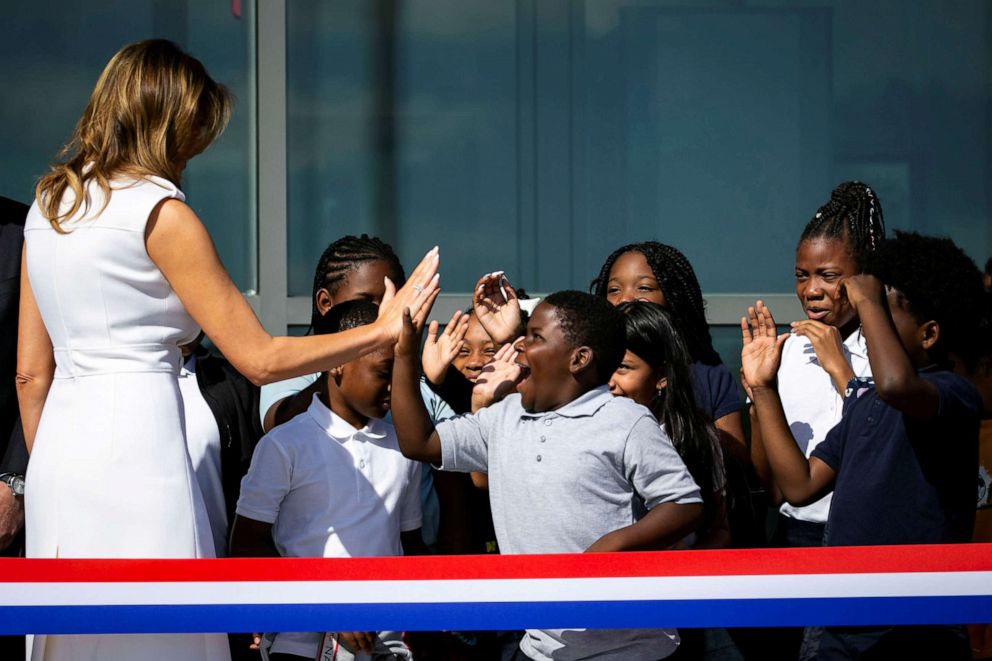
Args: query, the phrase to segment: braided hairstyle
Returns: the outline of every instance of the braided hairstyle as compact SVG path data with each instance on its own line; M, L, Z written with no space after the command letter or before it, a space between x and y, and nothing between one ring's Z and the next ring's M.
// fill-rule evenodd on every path
M820 208L806 226L800 238L799 243L820 237L839 240L843 242L861 270L864 269L867 255L875 251L885 239L885 229L882 207L879 199L871 187L858 181L848 181L840 184L832 191L830 200Z
M664 295L666 308L671 314L676 327L686 343L692 360L709 365L719 365L723 362L713 347L710 331L706 320L704 304L700 286L690 262L677 248L654 241L624 245L611 253L590 286L590 291L597 296L606 298L611 269L619 257L629 252L639 252L644 256Z
M617 309L624 317L626 333L626 350L634 354L655 370L662 370L667 381L666 387L658 392L650 407L659 422L664 425L665 430L700 490L708 518L713 515L714 497L717 486L714 477L714 467L718 460L719 444L717 433L712 423L697 406L692 385L690 369L691 359L683 338L674 325L674 317L658 304L644 301L633 301L620 304Z
M405 273L401 263L390 245L378 238L363 234L357 237L352 235L342 237L331 243L322 254L315 270L312 294L312 308L311 327L314 326L320 314L316 305L317 292L321 289L326 289L332 296L347 279L349 272L357 268L359 264L383 260L389 264L392 279L397 288L402 287L405 283Z

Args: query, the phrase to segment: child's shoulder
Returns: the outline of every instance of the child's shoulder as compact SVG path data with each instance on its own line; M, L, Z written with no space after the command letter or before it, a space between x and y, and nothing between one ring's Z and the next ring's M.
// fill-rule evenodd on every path
M941 413L949 412L952 408L959 409L963 412L980 415L983 406L981 395L973 383L964 377L952 371L944 369L920 372L920 376L934 385L938 392L940 399L940 409Z

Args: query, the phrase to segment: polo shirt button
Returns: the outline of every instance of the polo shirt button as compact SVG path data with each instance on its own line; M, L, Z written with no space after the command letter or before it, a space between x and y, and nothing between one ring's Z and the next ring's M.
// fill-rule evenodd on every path
M546 438L545 436L541 436L540 438L540 442L546 442Z
M552 423L551 419L545 419L544 423L546 426L550 426Z
M537 461L540 462L542 461L542 457L541 455L537 455L536 458Z
M868 424L869 423L873 423L874 422L874 418L869 416L867 419Z
M359 464L360 468L365 468L366 463L365 462L363 459Z

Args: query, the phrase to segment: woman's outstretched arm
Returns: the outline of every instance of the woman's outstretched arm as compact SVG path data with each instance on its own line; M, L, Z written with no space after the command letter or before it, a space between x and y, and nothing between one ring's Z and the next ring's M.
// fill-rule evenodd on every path
M414 316L438 287L438 251L433 248L415 269L402 289L396 292L387 279L387 292L380 307L379 317L374 324L329 335L301 337L273 337L266 332L222 265L207 230L191 208L178 200L168 199L159 204L150 216L146 231L146 244L149 255L168 280L189 313L233 365L252 382L259 385L309 373L325 371L375 350L394 345L402 330L404 309L409 309Z

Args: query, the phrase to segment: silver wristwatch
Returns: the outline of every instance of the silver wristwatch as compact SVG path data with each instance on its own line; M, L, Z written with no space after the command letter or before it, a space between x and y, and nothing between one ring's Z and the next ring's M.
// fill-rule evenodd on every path
M25 480L23 475L12 473L2 473L0 476L0 482L1 482L7 485L15 496L23 496L25 491Z

